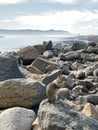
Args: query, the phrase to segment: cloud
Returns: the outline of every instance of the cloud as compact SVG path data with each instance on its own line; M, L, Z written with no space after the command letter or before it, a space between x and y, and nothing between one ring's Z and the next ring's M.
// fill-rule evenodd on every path
M0 4L16 4L27 1L28 0L0 0Z
M54 29L67 30L73 33L90 33L94 32L93 33L97 32L98 34L98 11L94 12L89 11L85 10L83 12L75 10L70 10L72 11L61 11L63 12L57 11L53 13L54 12L47 12L40 15L25 15L19 16L15 18L6 20L5 20L2 22L10 25L10 26L13 25L13 28L16 28L15 24L16 26L17 24L17 29L23 28L36 29L43 29L41 30ZM97 30L96 28L97 26Z
M73 4L78 0L48 0L50 1L43 0L39 0L41 1L49 3L55 3L68 4Z

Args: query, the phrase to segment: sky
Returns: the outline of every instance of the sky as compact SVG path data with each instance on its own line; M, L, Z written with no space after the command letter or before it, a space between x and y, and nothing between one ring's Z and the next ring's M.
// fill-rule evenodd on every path
M0 29L35 29L46 30L50 29L61 30L65 30L75 34L94 34L98 35L98 0L0 0Z

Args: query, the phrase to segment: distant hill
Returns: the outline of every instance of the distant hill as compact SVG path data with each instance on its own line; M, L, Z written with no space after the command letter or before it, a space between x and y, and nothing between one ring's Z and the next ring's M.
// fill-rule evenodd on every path
M61 30L52 30L54 29L48 30L36 30L28 29L14 30L0 29L0 35L4 34L7 35L28 35L26 34L39 35L41 34L46 35L44 34L51 35L63 35L72 34L70 32Z

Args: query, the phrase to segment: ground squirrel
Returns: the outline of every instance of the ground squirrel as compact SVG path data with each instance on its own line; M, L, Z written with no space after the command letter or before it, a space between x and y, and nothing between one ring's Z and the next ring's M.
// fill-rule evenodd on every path
M50 103L54 103L57 99L57 91L61 88L59 86L52 82L48 84L46 88L46 91L47 99L44 99L40 104L39 109L40 107L41 106L48 102Z

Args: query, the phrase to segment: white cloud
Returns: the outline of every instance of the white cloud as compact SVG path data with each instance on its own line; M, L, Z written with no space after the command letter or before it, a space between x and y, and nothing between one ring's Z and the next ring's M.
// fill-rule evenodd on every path
M49 3L56 3L56 2L64 4L73 4L78 0L47 0L49 1L43 0L39 0L42 1Z
M15 4L20 3L25 1L27 0L0 0L0 4Z
M90 11L84 10L83 12L75 10L71 10L73 11L68 11L56 12L52 13L54 12L49 12L39 15L23 15L10 20L6 20L2 22L5 23L11 27L13 25L12 29L13 28L16 28L15 24L16 26L17 24L17 29L22 28L39 29L47 30L48 29L58 29L67 30L73 33L93 33L97 32L98 34L98 28L96 29L98 21L98 11L94 12L96 13Z

